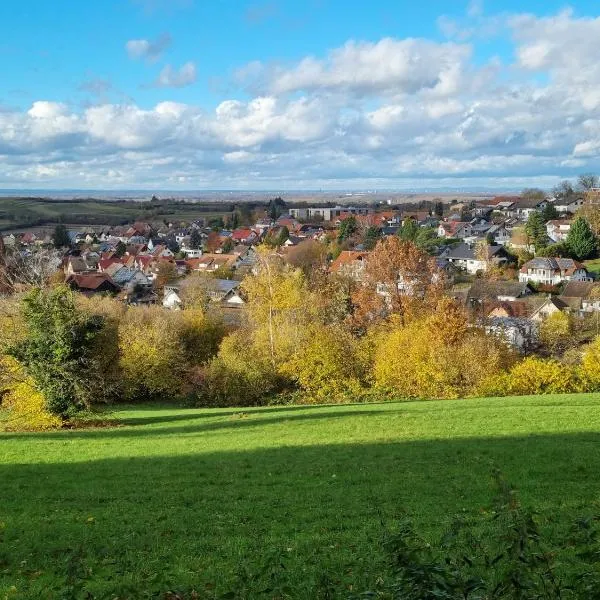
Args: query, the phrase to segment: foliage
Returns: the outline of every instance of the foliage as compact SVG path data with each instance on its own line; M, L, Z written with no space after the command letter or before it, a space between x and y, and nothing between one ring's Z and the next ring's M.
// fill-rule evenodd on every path
M564 351L569 344L573 329L572 320L569 315L561 311L557 311L546 318L540 325L540 340L549 351L553 354L559 352Z
M419 226L416 220L412 218L405 218L403 221L402 226L398 229L397 236L406 241L410 241L415 242L419 231Z
M582 217L578 215L572 223L566 239L566 245L572 256L578 260L584 260L593 256L597 249L597 241L596 237L592 231L588 222Z
M558 242L549 245L544 248L540 249L536 254L543 257L564 257L568 258L571 257L571 252L569 248L565 242Z
M401 240L394 235L381 240L369 255L366 261L364 284L353 295L354 312L353 317L357 327L362 328L371 323L375 323L396 314L402 323L434 307L442 291L445 283L441 272L437 267L434 259L421 250L413 242Z
M590 173L581 174L578 178L577 185L580 190L587 191L599 187L599 183L600 181L597 175Z
M93 351L94 343L103 326L101 317L88 315L76 308L74 294L67 288L63 286L47 291L36 288L24 298L22 308L23 317L27 327L27 337L19 341L8 349L8 354L19 362L44 396L47 411L62 418L66 418L87 407L94 401L102 399L102 375L97 358Z
M172 262L168 260L162 260L159 264L156 274L155 284L158 289L162 289L167 284L173 281L177 276L177 270L176 265Z
M525 199L537 200L542 201L547 197L544 191L538 188L525 188L521 193L521 197Z
M352 215L341 221L338 232L338 242L342 242L347 240L353 237L356 233L358 229L358 225L355 216Z
M548 202L542 211L542 216L544 221L547 222L551 220L559 219L559 214L554 204Z
M348 333L337 327L313 325L308 332L307 339L281 367L280 372L296 383L306 394L308 400L318 403L334 403L349 397L356 397L361 391L361 381L364 371L359 356L356 339Z
M483 395L493 395L497 396L510 395L549 394L570 393L581 391L584 386L577 370L566 366L554 359L543 359L535 357L528 357L514 365L508 373L490 377L481 383L479 393Z
M276 197L269 200L267 207L267 214L269 218L273 220L277 220L283 213L287 207L285 201L280 197Z
M24 369L15 359L6 356L0 358L0 398L2 398L2 405L9 410L9 417L3 428L7 430L19 430L36 431L52 429L62 426L62 419L47 410L45 397L37 388L33 379L25 374Z
M592 343L588 345L583 354L581 364L581 372L587 386L591 390L596 391L600 390L600 336L598 336Z
M202 240L200 232L197 228L193 228L190 235L189 246L190 248L196 250L201 248L202 244Z
M59 249L63 248L67 248L71 246L71 240L69 236L68 231L65 225L61 224L57 224L54 230L52 238L55 248Z
M323 268L325 264L327 255L327 247L322 243L316 240L309 239L299 243L295 246L290 247L287 252L285 258L287 263L293 267L301 269L305 277L310 277Z
M515 490L495 471L494 476L498 491L492 509L484 511L484 517L478 520L457 516L451 525L435 543L429 543L418 535L412 523L405 518L395 532L387 535L384 543L389 559L389 571L376 583L377 597L399 600L428 600L436 597L450 600L479 599L512 600L516 598L524 600L554 600L558 598L585 598L596 597L595 589L600 583L597 571L599 564L599 531L595 518L582 517L556 541L540 525L541 517L521 506ZM545 517L543 524L547 526L550 519ZM574 554L567 549L577 548Z
M289 238L289 232L288 227L284 226L282 227L273 228L267 235L264 240L265 245L271 248L278 248L284 244Z
M233 241L229 236L228 238L226 238L221 247L223 253L226 254L230 253L233 249L234 249L235 245Z
M120 239L115 248L115 252L114 255L118 258L120 258L124 256L127 250L127 246Z
M120 364L123 376L124 397L128 400L135 401L177 397L181 389L182 379L187 367L179 313L174 311L165 311L160 307L150 307L146 308L132 308L127 311L119 327L119 336Z
M381 230L375 226L371 226L366 229L364 236L363 247L367 250L372 250L380 239L382 235Z
M379 334L375 344L373 372L375 384L380 388L392 390L398 395L409 398L454 398L476 394L481 383L492 373L500 373L512 356L496 338L475 327L469 325L466 315L452 300L445 298L440 300L432 315L412 322L407 325L397 324Z
M548 239L546 227L544 219L541 213L537 211L533 211L529 216L525 225L525 230L528 240L528 244L534 246L536 252L548 244Z

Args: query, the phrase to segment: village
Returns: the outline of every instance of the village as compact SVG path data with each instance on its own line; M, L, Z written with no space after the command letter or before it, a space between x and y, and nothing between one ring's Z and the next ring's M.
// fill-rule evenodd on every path
M246 299L239 283L255 269L257 248L266 247L292 265L322 270L360 285L368 257L378 240L394 235L413 242L431 256L443 277L447 294L464 305L487 329L500 335L523 354L536 348L540 324L549 316L559 312L580 320L600 312L600 282L595 281L594 255L595 246L584 256L576 256L567 248L572 225L587 208L593 211L600 197L600 190L593 188L577 193L567 187L567 194L546 195L539 191L526 191L520 196L502 196L477 201L421 202L419 206L324 206L288 208L280 197L251 215L246 225L240 226L237 212L229 219L210 222L203 218L189 223L166 223L136 222L128 226L71 230L59 224L53 234L15 233L2 237L2 253L19 257L23 265L29 260L43 262L45 275L53 268L69 287L85 295L110 295L130 306L160 305L169 310L185 309L185 291L190 281L202 281L211 304L230 323L239 323Z

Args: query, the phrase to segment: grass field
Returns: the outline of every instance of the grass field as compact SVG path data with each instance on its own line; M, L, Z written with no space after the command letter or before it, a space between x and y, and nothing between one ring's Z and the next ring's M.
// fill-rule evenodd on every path
M600 276L600 259L592 259L584 261L584 264L587 270L594 275L597 280Z
M313 598L311 591L325 570L367 590L382 568L381 544L382 525L391 526L407 510L423 532L434 537L458 513L477 515L491 503L491 471L497 466L518 489L524 505L570 519L584 512L600 499L600 396L574 395L499 399L340 406L202 410L161 407L125 408L114 414L122 427L29 434L0 434L0 598L158 598L171 589L186 597L196 589L200 598L223 598L243 576L243 565L272 565L294 588L293 598Z

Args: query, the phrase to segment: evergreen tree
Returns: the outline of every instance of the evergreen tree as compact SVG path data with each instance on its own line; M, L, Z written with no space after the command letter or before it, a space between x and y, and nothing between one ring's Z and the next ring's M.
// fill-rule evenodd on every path
M536 251L545 247L548 243L548 239L546 227L544 219L541 213L537 211L533 211L529 216L525 227L525 231L529 239L529 243L534 246Z
M199 229L194 228L190 236L190 248L195 250L201 248L202 242L201 236L199 231L197 230Z
M374 248L381 237L381 232L379 228L374 226L370 226L367 230L365 234L363 245L366 250L371 250Z
M67 248L71 246L71 241L69 236L68 231L64 224L57 224L54 231L53 238L52 236L54 246L58 249L63 248Z
M557 212L555 205L549 202L542 211L542 215L545 222L559 218L558 210Z
M589 258L595 253L597 246L597 240L590 227L588 222L582 217L577 217L572 224L567 237L566 244L573 257L579 260L583 260Z
M356 233L357 229L357 224L356 219L353 215L341 221L338 234L338 241L341 242L346 240L352 237Z
M115 248L115 255L118 259L119 258L123 257L127 250L127 246L121 241L119 241Z
M405 218L402 225L398 231L398 236L402 239L406 241L415 241L418 235L420 229L418 223L412 218Z

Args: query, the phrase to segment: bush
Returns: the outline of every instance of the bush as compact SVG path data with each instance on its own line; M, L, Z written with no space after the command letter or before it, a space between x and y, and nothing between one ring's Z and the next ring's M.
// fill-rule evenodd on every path
M479 394L483 396L528 395L554 394L579 392L585 390L585 385L581 378L577 369L561 363L552 359L542 359L534 357L529 357L518 363L507 373L491 377L483 381L479 389Z
M349 397L356 397L361 393L364 370L358 357L357 342L350 334L339 328L313 326L308 336L306 343L299 347L292 357L281 366L280 372L298 385L308 397L304 401L319 403L328 403L343 402Z

